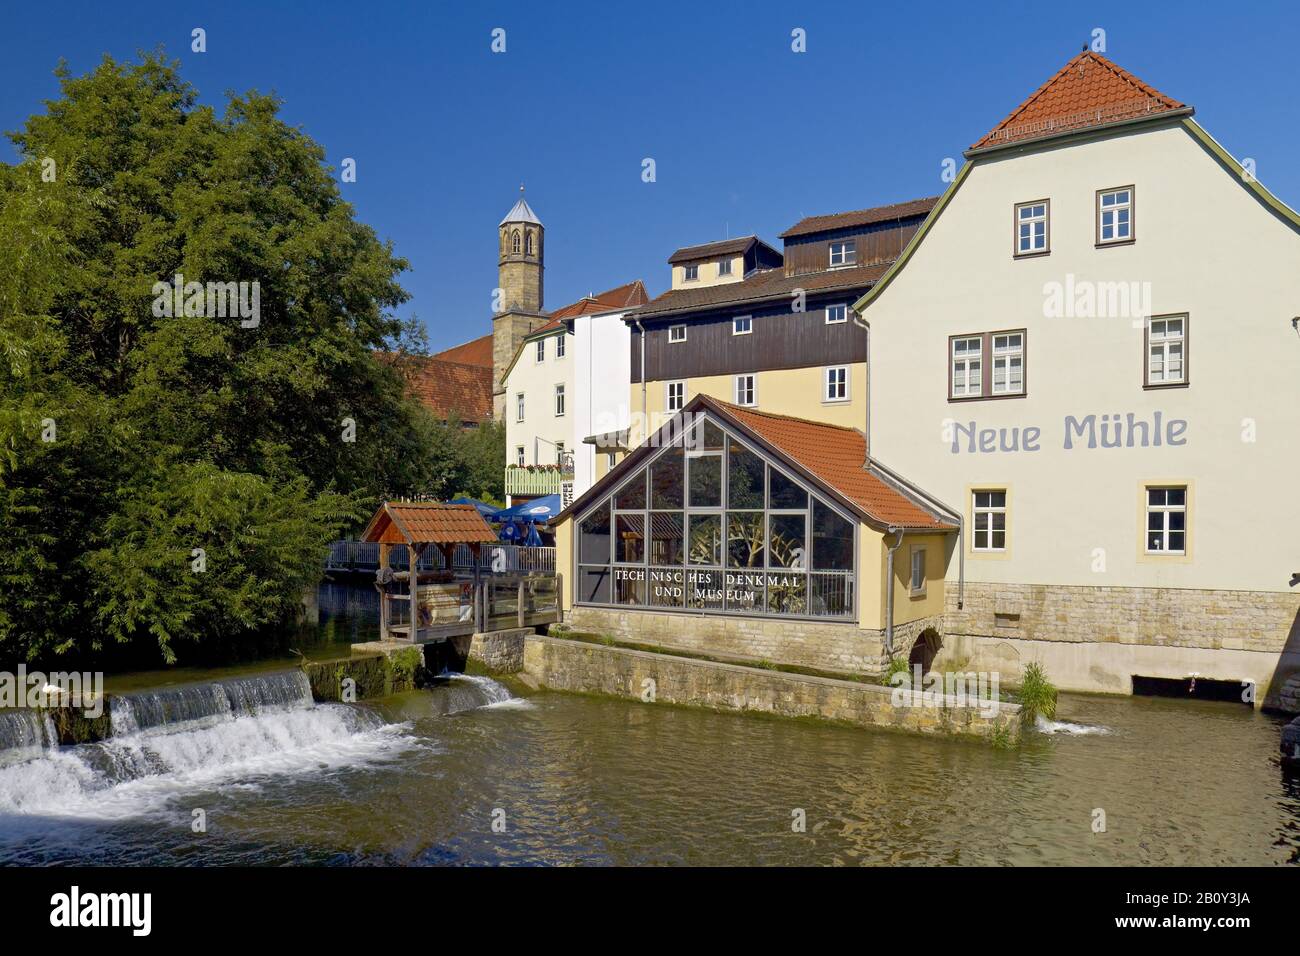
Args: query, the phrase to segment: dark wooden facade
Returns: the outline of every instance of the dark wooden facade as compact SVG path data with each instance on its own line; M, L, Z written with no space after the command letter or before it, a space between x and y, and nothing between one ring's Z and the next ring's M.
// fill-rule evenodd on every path
M852 364L865 361L867 343L863 329L850 318L834 325L826 322L826 307L833 304L850 306L866 291L866 287L809 297L806 312L793 312L788 300L760 305L738 305L725 311L712 311L645 321L646 382L815 366ZM641 382L641 345L639 332L633 325L631 340L631 382ZM733 334L733 318L751 316L752 332L740 335ZM686 342L669 342L669 327L682 324L688 326Z
M863 225L787 238L783 249L786 275L795 275L824 271L829 267L829 247L832 243L853 240L856 246L856 264L861 265L892 261L898 257L907 243L919 228L925 217L918 216L907 219Z

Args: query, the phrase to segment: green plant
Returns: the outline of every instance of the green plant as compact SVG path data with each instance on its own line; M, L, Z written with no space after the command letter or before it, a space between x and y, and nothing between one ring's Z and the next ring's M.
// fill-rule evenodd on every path
M991 738L991 742L996 749L1010 749L1012 745L1012 736L1010 724L1003 720L995 725Z
M907 673L911 670L909 662L901 657L894 657L890 659L882 676L882 682L887 685L892 685L894 676L899 673Z
M407 688L414 685L416 673L423 662L423 653L421 647L409 647L392 653L386 658L391 686Z
M1022 678L1020 693L1021 718L1027 723L1033 723L1040 715L1047 719L1055 718L1058 691L1046 677L1041 665L1035 662L1026 666Z

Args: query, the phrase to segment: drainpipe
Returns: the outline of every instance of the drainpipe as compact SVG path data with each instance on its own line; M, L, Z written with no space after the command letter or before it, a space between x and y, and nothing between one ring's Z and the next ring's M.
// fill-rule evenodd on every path
M647 435L641 438L648 437L648 417L646 371L646 365L645 361L646 349L645 331L641 320L637 319L635 323L638 330L640 342L640 377L642 404L642 411L643 423L647 429Z
M964 609L964 513L955 509L902 477L878 461L871 461L870 466L881 476L913 496L921 499L931 507L955 519L958 526L958 548L959 566L958 609Z
M887 531L898 534L895 542L888 550L886 597L886 617L885 650L887 655L892 657L893 649L894 603L895 580L894 567L894 556L897 550L901 547L906 530L891 525Z

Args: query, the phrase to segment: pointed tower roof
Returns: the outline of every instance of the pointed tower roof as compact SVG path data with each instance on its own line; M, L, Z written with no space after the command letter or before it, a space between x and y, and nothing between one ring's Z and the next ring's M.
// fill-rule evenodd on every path
M529 223L541 226L542 223L523 197L524 187L521 183L520 190L520 197L512 208L503 219L499 225L504 225L508 223Z
M1085 48L986 135L971 146L969 152L995 148L1018 142L1043 139L1116 123L1145 119L1176 112L1191 115L1192 108L1160 92L1099 54Z

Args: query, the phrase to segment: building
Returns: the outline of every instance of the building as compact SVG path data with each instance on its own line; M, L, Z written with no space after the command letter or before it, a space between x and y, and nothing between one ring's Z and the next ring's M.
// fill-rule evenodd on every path
M492 387L492 336L488 335L430 356L407 355L399 357L392 353L381 353L381 360L396 365L406 381L408 391L441 421L458 421L462 426L473 427L493 419Z
M628 309L649 301L642 281L637 280L600 293L593 293L551 314L546 322L523 337L503 376L507 408L506 494L510 501L559 492L571 500L595 483L598 450L588 438L600 433L627 429L630 412L627 402L630 332L623 318Z
M985 669L1011 669L1035 659L1063 689L1129 692L1134 677L1251 682L1274 695L1300 695L1300 507L1294 487L1300 464L1300 217L1274 197L1194 120L1192 109L1086 49L970 148L963 168L900 260L854 306L870 329L870 455L916 480L961 515L965 540L949 559L943 654ZM964 565L964 594L953 586Z
M930 198L887 206L805 218L784 232L782 253L753 236L679 249L669 258L673 287L626 317L631 326L631 406L637 414L626 444L631 449L700 393L741 406L862 429L866 414L865 389L866 337L852 319L850 306L880 278L900 253L937 200Z
M499 421L506 419L505 373L527 335L548 321L544 306L544 252L545 228L524 198L521 184L519 199L498 225L499 279L493 318L493 392L495 416Z

